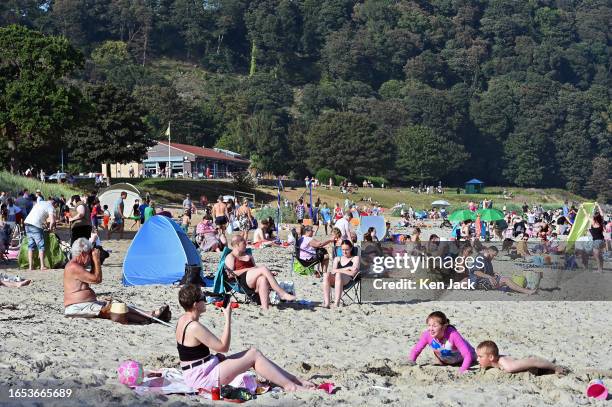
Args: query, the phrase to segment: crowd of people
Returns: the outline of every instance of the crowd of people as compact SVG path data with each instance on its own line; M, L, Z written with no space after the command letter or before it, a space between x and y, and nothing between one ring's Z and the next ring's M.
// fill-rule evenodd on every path
M44 270L44 234L55 229L58 222L67 222L71 232L71 257L64 270L64 315L68 317L102 318L116 320L112 299L98 297L91 286L103 281L99 232L105 229L107 240L117 233L123 239L126 222L133 220L131 227L144 224L154 215L172 216L147 197L142 203L137 199L129 212L125 209L126 192L122 192L111 209L102 205L95 193L72 197L68 203L64 197L45 199L39 191L32 195L26 189L13 197L4 192L0 192L1 222L23 226L28 237L31 269L33 251L38 250L42 270ZM484 245L489 240L497 238L504 243L504 250L527 257L530 253L523 243L531 238L539 241L543 252L560 251L559 237L570 232L578 210L566 203L561 209L545 210L540 206L524 207L522 215L503 207L504 220L489 223L482 221L478 214L475 221L467 220L454 226L449 241L444 241L436 234L432 234L424 241L415 211L411 207L401 212L402 227L410 227L409 233L393 233L391 222L386 222L384 231L370 227L363 235L363 243L375 245L386 241L404 244L412 254L425 254L442 257L475 257L480 265L469 268L466 279L479 288L508 290L533 295L536 289L522 287L510 278L495 272L493 262L500 251L493 245ZM198 286L186 284L179 291L178 300L185 313L177 321L175 336L177 349L186 384L195 388L209 388L230 383L251 367L260 375L288 391L312 389L315 385L284 370L254 347L225 357L231 342L231 305L224 307L225 325L219 338L199 321L206 309L207 297ZM301 198L293 205L299 230L292 236L298 262L307 267L318 266L316 274L322 281L322 308L341 307L344 288L360 274L360 250L357 246L356 220L365 216L376 216L384 213L378 203L361 207L348 199L331 207L318 199L312 207ZM202 252L229 250L222 263L227 278L236 280L249 296L257 296L263 310L270 308L270 292L275 292L282 301L293 301L297 297L283 288L269 268L256 262L253 253L247 249L250 242L255 248L282 244L273 218L257 221L247 198L238 204L219 196L214 204L204 203L202 220L193 227L195 243ZM484 368L495 367L510 373L536 369L562 373L565 369L546 360L532 357L519 359L501 355L495 341L484 340L474 349L442 312L436 311L426 318L427 327L405 362L413 365L427 344L442 365L457 365L462 373L477 363ZM591 251L597 259L599 272L603 269L602 251L610 249L611 222L604 220L602 207L597 207L590 220ZM122 322L133 323L168 322L172 318L169 307L164 305L153 311L125 310ZM185 196L179 221L185 232L189 235L196 206L190 196ZM493 202L485 199L482 203L468 202L468 210L493 208ZM431 219L446 218L446 212L433 207L428 215ZM323 238L316 237L321 225L325 228ZM254 237L248 240L251 229Z

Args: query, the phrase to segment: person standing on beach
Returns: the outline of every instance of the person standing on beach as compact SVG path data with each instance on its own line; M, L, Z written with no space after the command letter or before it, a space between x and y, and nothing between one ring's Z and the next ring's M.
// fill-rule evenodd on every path
M190 194L186 194L186 196L182 204L184 214L188 214L187 215L191 220L191 215L193 211L193 203L190 197Z
M45 272L44 259L45 246L44 235L44 228L48 221L50 230L54 230L56 225L55 210L57 203L53 200L48 201L43 201L34 206L28 215L25 219L25 229L28 240L28 258L29 270L33 271L33 249L38 249L40 264L40 270Z
M119 230L119 239L123 239L124 229L125 225L124 206L124 201L127 197L127 192L122 191L119 198L115 202L113 213L114 211L114 220L113 224L117 226L114 227ZM111 238L114 231L112 225L109 231L109 239Z
M212 215L214 219L216 226L221 230L223 235L225 235L225 230L229 221L229 215L227 205L223 201L223 196L219 195L216 202L213 206L212 211Z
M69 218L71 229L71 239L70 244L73 244L75 240L81 237L89 239L91 235L92 228L91 219L91 213L86 201L87 200L86 196L82 196L76 207L76 212L75 216Z

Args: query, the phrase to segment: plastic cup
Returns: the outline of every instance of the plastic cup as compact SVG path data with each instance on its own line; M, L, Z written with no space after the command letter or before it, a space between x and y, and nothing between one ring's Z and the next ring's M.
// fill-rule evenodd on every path
M594 379L588 385L586 393L587 397L590 397L601 400L606 400L608 396L608 391L605 386L602 380L598 379Z

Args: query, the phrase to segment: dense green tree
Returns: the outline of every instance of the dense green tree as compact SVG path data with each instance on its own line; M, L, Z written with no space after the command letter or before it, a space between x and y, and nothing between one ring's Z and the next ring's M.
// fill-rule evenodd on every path
M81 106L81 94L77 89L61 81L72 72L83 65L83 56L71 46L65 38L45 36L22 26L11 25L0 29L0 148L1 162L14 170L30 165L30 161L34 156L38 165L47 165L51 162L56 162L62 144L61 139L63 133L74 126L78 119Z
M111 85L107 84L89 87L85 92L90 104L90 109L79 127L67 134L67 142L70 152L70 160L85 170L100 168L101 163L112 162L118 162L125 163L142 159L146 155L147 147L153 146L153 141L147 134L147 128L142 119L144 112L138 104L126 91Z
M397 154L396 166L399 180L410 183L429 182L435 182L442 179L446 179L451 173L458 170L467 160L469 156L465 151L462 145L447 141L444 137L437 134L430 128L420 125L408 125L397 132L394 142Z
M383 175L390 164L388 158L392 151L392 146L388 138L381 138L377 131L376 125L364 116L348 112L333 112L323 114L310 128L306 137L308 156L307 162L313 174L320 168L328 168L339 174L349 176Z

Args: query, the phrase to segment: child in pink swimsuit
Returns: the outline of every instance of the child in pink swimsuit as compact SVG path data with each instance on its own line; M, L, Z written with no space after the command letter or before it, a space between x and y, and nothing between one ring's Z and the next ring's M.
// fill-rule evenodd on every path
M460 373L464 373L476 360L474 348L461 336L454 326L450 325L448 319L445 314L439 311L434 311L426 318L427 330L423 332L418 342L412 349L409 356L409 363L414 364L419 355L427 345L431 346L436 357L443 365L456 365L461 364Z

